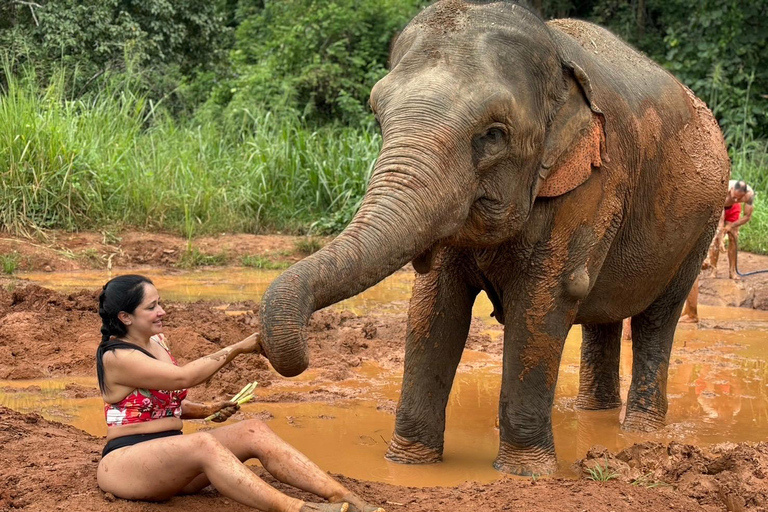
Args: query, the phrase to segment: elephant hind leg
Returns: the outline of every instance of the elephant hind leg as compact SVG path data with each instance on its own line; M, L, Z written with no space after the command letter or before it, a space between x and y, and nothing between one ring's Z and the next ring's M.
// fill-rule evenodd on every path
M581 357L579 380L579 391L576 403L577 408L585 410L600 410L617 408L621 406L619 370L622 326L621 321L607 324L582 324L582 334Z
M699 273L711 234L709 230L700 239L696 247L688 256L662 295L655 300L646 310L632 317L632 335L633 357L632 380L627 400L627 408L623 428L629 431L652 431L663 427L667 410L667 382L670 357L674 335L680 314L686 299Z

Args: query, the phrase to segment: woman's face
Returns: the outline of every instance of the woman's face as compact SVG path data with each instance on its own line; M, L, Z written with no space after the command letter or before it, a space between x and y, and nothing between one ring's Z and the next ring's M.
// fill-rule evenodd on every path
M144 337L149 337L156 334L162 333L163 327L162 319L165 315L165 312L159 303L159 293L153 285L148 283L144 283L144 299L135 310L132 314L127 315L127 322L123 320L129 332Z

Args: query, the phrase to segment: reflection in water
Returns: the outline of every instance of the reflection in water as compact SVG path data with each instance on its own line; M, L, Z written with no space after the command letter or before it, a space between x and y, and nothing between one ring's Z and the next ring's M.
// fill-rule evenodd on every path
M666 428L656 433L625 433L618 427L624 411L577 411L574 407L578 386L581 329L576 325L567 338L557 386L553 422L561 476L572 476L570 466L596 443L615 451L639 441L680 442L704 445L722 442L760 441L768 438L768 350L768 314L759 311L701 306L702 326L724 324L724 328L680 328L675 337L668 379L669 409ZM334 403L255 403L244 406L245 415L273 415L268 425L325 469L357 478L410 486L455 485L468 479L487 483L502 476L491 467L498 448L498 431L495 427L501 374L501 359L467 350L462 361L475 363L472 367L460 366L448 405L444 463L424 466L409 466L387 462L383 457L394 427L394 406L399 396L401 377L368 362L357 370L356 377L332 386L370 389L367 399ZM25 412L39 412L47 418L71 424L99 436L106 432L100 398L66 398L65 386L70 382L96 389L96 379L62 378L57 380L0 382L0 404ZM229 269L222 271L167 275L149 271L168 300L217 299L228 301L257 300L276 273ZM363 314L386 307L389 312L405 313L412 282L412 273L397 273L370 290L337 306ZM97 286L109 276L103 274L76 275L69 285L55 274L27 275L43 285L60 289ZM296 379L280 381L256 393L263 396L289 391L303 393L313 389L311 371ZM631 378L631 342L623 342L621 359L622 395L625 400ZM484 295L475 307L475 315L488 320L491 307ZM199 422L185 422L186 433L208 426ZM57 283L42 280L56 277ZM734 321L740 330L732 329Z

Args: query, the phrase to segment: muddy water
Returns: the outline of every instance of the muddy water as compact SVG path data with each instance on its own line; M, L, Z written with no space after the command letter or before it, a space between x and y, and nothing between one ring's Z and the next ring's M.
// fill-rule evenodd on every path
M596 443L614 450L645 440L664 442L675 441L704 445L721 442L762 441L768 437L768 313L749 309L700 307L701 326L680 326L676 335L669 374L667 428L651 434L628 434L618 428L624 409L594 412L578 411L573 406L578 387L578 370L581 332L579 325L573 328L566 343L557 386L553 423L561 476L571 476L570 465ZM383 457L394 427L393 407L399 395L401 375L384 371L374 363L364 363L354 378L330 386L368 388L367 399L336 403L253 403L244 407L245 416L270 415L269 425L289 442L307 454L324 469L358 478L411 486L454 485L466 480L489 482L502 476L490 467L498 447L498 431L495 426L500 381L500 359L467 350L460 366L448 406L444 463L426 466L404 466L386 462ZM96 435L104 435L102 405L98 398L65 398L65 386L70 383L96 388L95 379L66 378L61 380L0 382L0 404L22 411L41 411L48 418L74 425ZM228 301L257 300L276 273L229 269L225 272L207 272L166 275L151 273L164 297L171 300L218 299ZM406 310L412 279L411 273L398 273L362 295L337 306L363 313L384 307L398 312ZM286 380L256 392L263 397L274 393L311 391L314 374L310 371L296 379ZM94 275L92 284L79 274L71 285L49 280L59 275L40 274L49 281L39 283L52 288L95 286L104 281L105 275ZM625 399L631 376L631 343L625 342L622 348L622 393ZM476 306L475 314L487 319L492 307L483 296ZM185 431L192 432L204 426L198 422L185 422ZM488 330L493 335L500 335L500 331Z
M206 270L183 272L160 269L147 269L122 273L140 273L151 278L158 288L162 299L169 301L182 301L215 300L228 302L259 301L270 284L282 271L278 270L260 270L248 268L233 268L229 267L225 270ZM385 311L406 311L413 280L412 272L399 272L363 293L346 301L341 302L333 307L349 310L357 314L364 314L374 309ZM75 271L67 273L37 272L17 273L18 277L31 281L41 286L59 291L72 291L84 288L92 289L100 287L110 278L122 274L103 271Z

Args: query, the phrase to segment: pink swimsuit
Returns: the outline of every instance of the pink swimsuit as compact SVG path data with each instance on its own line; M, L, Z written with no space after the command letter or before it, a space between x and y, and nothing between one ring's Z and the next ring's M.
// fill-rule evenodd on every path
M175 417L180 418L182 410L181 404L187 395L187 389L172 391L147 389L143 388L137 388L119 402L112 404L105 403L104 407L106 422L108 427L140 423L168 417ZM174 365L178 364L171 354L161 335L151 338L160 344L168 353Z

